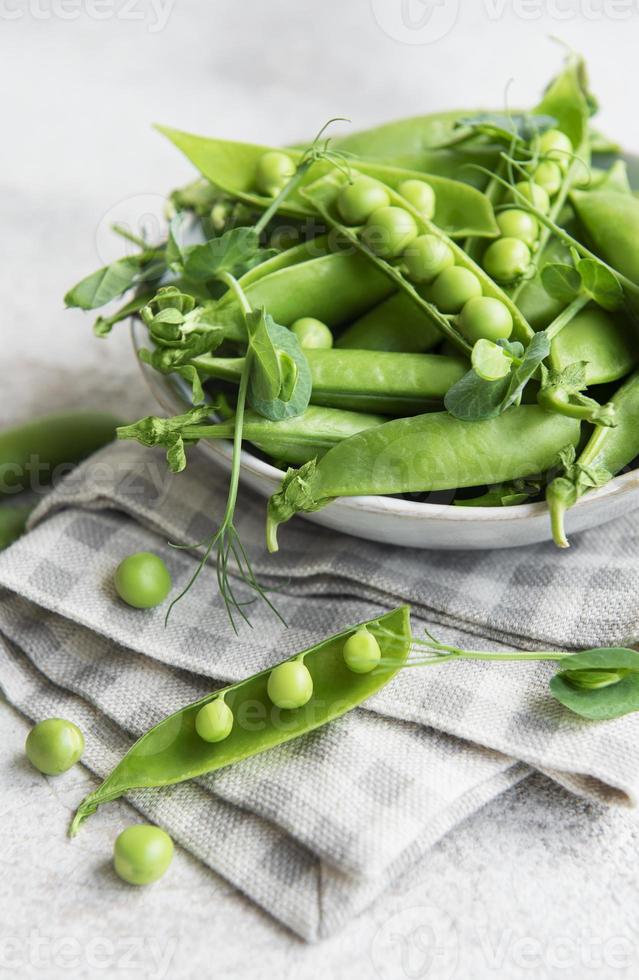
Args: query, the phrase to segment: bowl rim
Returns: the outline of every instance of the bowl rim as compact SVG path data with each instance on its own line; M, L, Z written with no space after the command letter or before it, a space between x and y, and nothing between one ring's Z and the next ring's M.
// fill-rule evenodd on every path
M501 507L456 507L450 504L441 504L406 500L399 497L376 495L337 498L341 508L406 518L460 524L478 521L500 523L538 518L549 515L545 501ZM139 318L131 317L131 338L136 358L149 389L160 406L172 415L183 412L192 407L181 395L175 381L168 376L161 376L137 356L141 346L143 325ZM639 468L618 475L601 487L591 490L577 501L572 510L590 506L595 502L619 496L639 487ZM262 480L266 479L275 488L282 482L282 471L244 449L241 453L241 469ZM233 444L227 440L205 440L208 453L231 465Z

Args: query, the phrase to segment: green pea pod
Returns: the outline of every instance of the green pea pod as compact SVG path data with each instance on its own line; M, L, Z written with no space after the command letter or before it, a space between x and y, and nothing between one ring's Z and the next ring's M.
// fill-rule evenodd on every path
M467 366L461 359L439 355L332 349L328 350L310 349L304 352L311 371L312 383L311 404L356 411L375 412L394 415L409 414L420 411L429 405L441 404L445 394L466 372ZM193 363L202 377L212 377L239 383L245 358L220 358L206 355L194 359Z
M563 208L571 188L575 182L587 175L590 161L590 145L588 125L591 112L591 104L583 59L569 56L565 69L551 82L541 101L533 110L533 115L555 118L555 128L570 139L575 154L563 177L560 188L553 198L549 216L554 220L558 217ZM504 203L507 191L499 180L493 179L486 190L493 205ZM538 250L532 264L537 264L550 235L548 229L542 227L538 243ZM468 251L478 261L484 252L484 242L475 240L466 244ZM527 280L516 284L510 292L517 302ZM506 166L502 161L497 175L503 178L508 172ZM523 180L523 175L519 173L518 178Z
M277 527L297 513L319 510L338 496L411 493L495 484L536 475L545 472L558 463L560 453L567 445L576 446L580 432L580 422L536 407L525 405L512 408L492 419L475 422L460 421L447 413L436 413L395 420L354 436L330 450L319 462L307 464L298 471L289 470L280 489L268 502L267 539L269 550L277 551Z
M242 277L240 284L252 308L265 308L277 323L288 326L301 317L315 317L333 329L356 318L391 294L395 288L386 276L367 262L366 257L356 253L336 252L279 268L261 276L252 276L246 281ZM227 338L239 341L246 340L246 330L242 313L235 299L227 294L212 310L213 318L224 326Z
M459 124L464 119L478 116L480 110L469 109L451 111L401 119L348 135L334 140L334 147L370 161L376 161L398 167L407 167L422 173L437 174L473 183L482 188L486 182L485 177L473 167L479 166L491 170L497 165L501 147L481 137L465 142L458 146L450 145L456 138Z
M613 190L591 191L572 191L571 202L595 252L611 266L634 283L639 285L639 200L633 196L624 195Z
M24 532L28 518L33 508L33 504L16 505L0 504L0 551L6 548L19 538Z
M639 371L635 371L620 387L609 402L614 409L616 425L612 427L597 426L592 435L575 463L568 468L566 475L556 479L549 485L546 496L550 512L555 543L561 547L569 547L564 528L565 514L588 490L606 483L639 455Z
M639 358L639 344L632 326L623 315L609 313L595 306L584 309L553 339L549 361L554 370L563 371L575 362L585 361L585 379L588 386L620 380L631 372Z
M122 423L113 416L102 413L77 411L40 417L0 433L0 495L29 488L37 490L41 485L49 484L62 469L78 462L114 439L116 427Z
M301 709L277 709L269 697L267 687L271 668L211 694L169 716L141 737L102 784L80 804L70 828L70 835L75 835L84 820L102 804L113 800L134 789L164 786L199 777L258 754L315 730L351 710L380 690L392 679L406 660L411 644L409 607L404 606L360 626L342 631L283 662L303 661L311 676L313 691L311 698ZM363 625L375 637L383 654L383 664L372 673L359 674L347 669L343 654L345 641ZM203 706L221 697L232 712L234 721L230 734L222 742L205 742L196 732L196 717Z
M441 334L434 325L423 316L409 296L402 292L397 292L360 317L347 327L335 343L337 348L415 353L423 353L435 347L441 340Z
M274 459L291 464L299 465L321 456L339 442L363 430L382 424L388 420L384 416L310 405L301 416L274 422L248 410L244 415L243 438ZM235 422L232 418L224 422L213 425L200 425L185 429L182 434L185 439L232 439L235 429Z
M403 181L411 178L425 180L431 185L436 197L435 223L448 233L458 237L473 235L495 236L499 231L490 204L478 190L466 184L447 178L384 165L363 160L348 160L348 166L354 175L363 174L376 178L396 190ZM256 174L260 160L265 154L273 151L271 147L202 137L159 126L160 131L169 138L210 181L230 195L265 210L272 202L272 198L261 196L256 189ZM312 214L307 201L297 192L293 192L281 206L279 212L300 216ZM316 180L333 169L334 164L325 159L318 159L310 168L301 185ZM294 165L300 164L304 152L292 149L285 151Z
M594 189L598 191L611 191L630 196L632 195L632 188L629 179L626 161L619 159L614 162L610 168L602 173Z
M334 170L330 175L310 186L303 193L314 204L321 216L335 227L379 269L383 269L395 284L400 287L430 322L431 326L437 326L441 333L467 353L468 345L442 314L390 264L372 254L360 240L354 231L343 225L337 206L338 196L348 180L341 174ZM466 252L392 188L387 188L392 205L408 211L413 217L421 234L429 234L440 238L452 251L456 265L471 271L481 283L482 295L497 299L507 307L513 319L512 339L527 344L535 335L519 309L511 299Z

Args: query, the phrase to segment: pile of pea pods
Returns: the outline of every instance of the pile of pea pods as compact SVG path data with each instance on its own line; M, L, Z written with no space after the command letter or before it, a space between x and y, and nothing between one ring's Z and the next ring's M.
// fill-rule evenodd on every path
M201 438L233 439L238 453L242 440L282 470L282 484L267 505L267 543L277 550L277 527L297 513L318 510L337 497L365 494L414 495L426 502L435 491L454 507L509 507L547 498L555 542L565 547L564 514L583 494L611 479L639 455L639 331L639 207L619 149L592 127L596 107L582 59L572 54L535 107L526 111L453 111L400 120L366 131L333 137L331 126L310 143L284 150L160 129L200 172L197 180L170 195L168 239L154 246L140 240L140 252L84 279L66 295L67 304L92 309L134 288L135 294L114 314L97 318L95 331L104 337L118 321L137 311L148 328L151 347L140 355L158 372L179 376L192 392L193 410L172 420L146 419L119 432L146 445L164 444L173 470L186 466L188 447ZM185 228L197 230L197 244L188 244Z

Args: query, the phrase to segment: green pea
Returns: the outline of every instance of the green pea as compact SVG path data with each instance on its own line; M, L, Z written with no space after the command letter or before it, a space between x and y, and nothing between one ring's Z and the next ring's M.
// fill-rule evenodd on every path
M501 300L494 298L481 296L470 299L465 305L459 319L459 327L464 336L473 344L482 339L489 340L495 342L500 339L508 339L512 333L513 325L513 318L507 306Z
M331 349L333 345L333 336L331 331L327 325L320 320L310 317L302 317L294 322L291 327L292 332L294 333L303 349Z
M484 268L489 275L498 282L509 283L522 276L530 266L531 254L527 245L519 239L513 238L502 238L495 241L489 246L484 255L483 262Z
M454 265L454 254L449 245L442 239L434 235L427 234L419 236L411 242L404 252L402 258L409 278L416 282L431 282L445 269Z
M234 720L232 711L220 696L204 705L196 715L195 726L198 735L206 742L214 743L225 740L232 730Z
M471 271L459 266L454 266L445 269L436 279L432 287L432 299L434 303L441 312L450 314L459 313L467 302L474 297L481 296L482 290L480 282L476 275Z
M144 824L138 824L127 828L119 834L114 845L114 868L119 877L130 884L139 885L149 884L161 878L168 869L173 859L174 849L172 840L166 832L155 826Z
M279 151L268 151L262 155L258 162L255 180L256 187L264 196L275 197L295 173L295 165L289 156Z
M84 739L81 731L73 722L59 718L51 718L42 721L35 725L28 734L25 744L25 752L30 762L41 772L48 775L57 775L66 771L79 761L84 750Z
M313 681L309 671L302 661L294 660L280 664L272 670L268 678L267 689L268 696L274 705L283 709L294 709L304 706L311 698L313 691Z
M378 664L381 658L381 651L377 639L364 627L359 629L346 640L343 650L344 661L349 670L358 674L370 673Z
M359 176L354 181L343 188L339 195L337 204L340 215L348 225L359 225L364 224L373 212L378 209L390 205L390 197L387 190L376 180L367 176Z
M400 184L398 189L400 194L419 212L428 220L432 219L435 213L436 207L436 198L435 193L431 186L424 181L417 179L409 179L404 181Z
M141 552L129 556L120 563L115 574L115 585L118 595L130 606L140 609L146 609L154 607L162 603L170 592L172 585L170 574L163 560L154 554L147 552Z
M515 184L514 188L520 195L524 197L525 201L531 204L545 215L550 211L550 200L547 191L538 184L531 181L522 181ZM519 203L519 199L515 193L512 196L514 203Z
M555 196L561 188L563 179L562 170L558 163L548 160L540 163L534 171L533 176L535 184L544 188L550 197Z
M542 134L539 140L539 151L541 155L549 159L557 162L564 171L568 168L573 152L573 144L569 137L561 131L556 129L551 129Z
M539 237L539 223L533 215L520 209L512 208L498 214L496 220L503 237L519 239L531 247L536 243Z
M418 235L417 225L412 215L403 208L392 206L380 208L373 212L368 219L363 234L363 239L370 248L378 255L386 259L390 259L398 257Z

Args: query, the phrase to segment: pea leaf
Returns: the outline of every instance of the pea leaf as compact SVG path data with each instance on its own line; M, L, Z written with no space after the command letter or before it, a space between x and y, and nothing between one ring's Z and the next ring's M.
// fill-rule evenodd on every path
M548 295L562 304L569 304L578 295L582 288L582 280L578 270L568 263L549 263L542 269L540 274L543 286Z
M622 306L624 297L622 287L615 275L601 263L593 259L582 259L578 262L577 269L578 273L581 278L583 290L591 295L592 299L600 306L609 311L617 310Z
M246 315L245 319L249 338L249 346L253 353L253 361L250 380L251 388L250 397L254 397L264 402L271 402L279 397L282 387L282 374L277 352L271 334L273 318L265 312L263 307Z
M169 225L168 236L165 254L167 267L176 272L180 272L183 268L184 262L183 239L183 229L188 217L184 212L179 212L172 219Z
M291 331L277 323L271 316L260 311L260 315L264 317L265 324L271 343L277 354L279 369L280 388L277 395L271 398L262 398L258 387L254 386L252 374L248 392L248 400L254 410L268 419L276 421L297 416L305 411L310 401L312 382L310 368L296 337Z
M586 373L587 361L577 361L570 364L560 372L553 369L544 372L543 388L554 387L562 388L569 392L576 393L583 391L587 386Z
M566 657L560 663L561 669L550 681L550 691L560 703L582 717L591 720L606 720L616 718L639 709L639 652L623 648L601 648ZM603 685L604 673L619 675L619 680Z
M480 377L475 370L471 369L447 391L444 401L445 407L450 414L459 419L467 421L474 421L496 417L502 410L502 405L507 394L510 381L510 375L495 381L487 381Z
M238 227L228 231L219 237L211 239L205 243L193 246L184 255L184 273L190 280L206 280L225 272L240 274L249 267L262 259L258 235L252 227Z
M162 250L154 250L122 258L92 273L80 281L65 294L64 301L67 307L80 308L86 310L98 308L121 296L130 289L143 282L161 278L166 266Z

